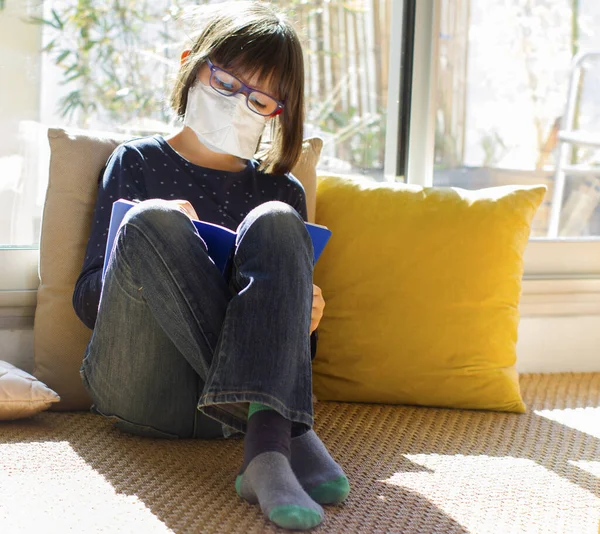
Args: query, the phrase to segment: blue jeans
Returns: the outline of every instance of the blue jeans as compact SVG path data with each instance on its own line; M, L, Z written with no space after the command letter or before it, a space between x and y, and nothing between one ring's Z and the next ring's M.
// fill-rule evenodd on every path
M312 302L313 248L303 222L294 209L282 202L269 202L252 210L240 225L229 274L224 277L208 256L205 245L187 216L164 201L150 200L141 203L129 211L119 232L105 278L96 322L81 368L82 379L94 403L93 411L112 418L121 430L154 437L211 438L246 431L248 402L257 402L270 406L294 423L300 431L313 426L311 359L309 334Z

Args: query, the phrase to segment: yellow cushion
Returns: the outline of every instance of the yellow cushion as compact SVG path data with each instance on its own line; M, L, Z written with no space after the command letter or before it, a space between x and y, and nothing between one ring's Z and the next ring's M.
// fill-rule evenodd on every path
M328 226L334 233L315 269L315 283L321 287L327 305L319 329L319 347L314 366L314 390L319 399L328 400L408 404L518 412L525 411L515 368L519 301L523 268L523 253L528 240L531 221L546 192L545 186L509 186L470 191L453 188L426 188L388 183L362 182L334 176L318 178L316 223Z

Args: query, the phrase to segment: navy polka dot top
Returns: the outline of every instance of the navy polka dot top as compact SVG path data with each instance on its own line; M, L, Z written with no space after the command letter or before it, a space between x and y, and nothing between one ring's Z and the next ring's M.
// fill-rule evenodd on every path
M243 171L238 172L218 171L192 164L175 151L162 136L157 135L127 142L116 148L107 163L100 180L90 236L81 273L76 283L73 298L73 305L78 317L92 330L96 320L102 287L102 271L112 204L116 199L143 200L156 198L167 199L181 199L189 201L204 220L235 230L250 210L268 201L275 200L285 202L295 209L303 219L307 220L306 198L303 187L299 181L290 174L284 175L267 174L259 170L257 161L251 160Z

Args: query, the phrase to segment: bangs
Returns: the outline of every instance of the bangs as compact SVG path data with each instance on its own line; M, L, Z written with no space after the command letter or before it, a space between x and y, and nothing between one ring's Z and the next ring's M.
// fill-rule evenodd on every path
M257 32L255 27L250 31L240 31L215 46L212 51L207 51L210 58L221 65L225 69L247 77L257 76L260 80L267 80L272 83L270 87L274 97L284 102L289 98L299 72L303 72L303 65L298 65L298 57L284 26L275 27L271 26L263 32Z

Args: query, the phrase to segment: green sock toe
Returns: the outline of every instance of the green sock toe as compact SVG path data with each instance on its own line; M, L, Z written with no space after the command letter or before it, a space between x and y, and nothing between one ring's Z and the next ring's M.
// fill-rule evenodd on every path
M349 480L345 476L341 476L337 478L323 483L313 488L307 492L312 499L320 504L337 504L343 502L348 497L350 490Z
M318 525L322 520L321 514L314 510L295 505L283 505L273 508L269 514L269 519L280 527L288 529L296 529L305 530L310 529Z
M288 458L278 451L267 451L256 456L248 465L242 474L236 478L236 490L241 497L252 504L258 503L265 516L278 526L287 529L305 530L310 529L321 523L324 515L324 509L310 497L303 488L293 472Z
M235 486L236 492L241 498L242 494L241 496L242 475L238 475L236 478L235 482Z

